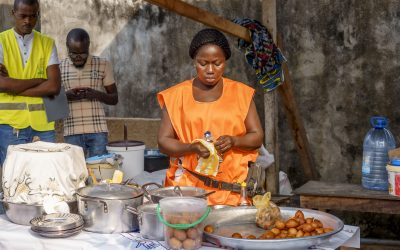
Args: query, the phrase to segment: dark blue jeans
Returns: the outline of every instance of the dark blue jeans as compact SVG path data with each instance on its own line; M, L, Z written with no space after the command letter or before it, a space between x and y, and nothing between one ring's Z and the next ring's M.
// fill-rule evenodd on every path
M47 131L36 131L30 127L22 129L15 129L8 125L0 124L0 164L3 165L7 153L7 149L9 145L15 145L27 143L31 143L34 136L38 136L41 141L50 142L55 142L55 130Z
M64 141L67 143L75 145L82 147L86 158L99 155L107 154L106 146L108 142L108 133L89 133L85 134L80 134L68 136L64 136Z

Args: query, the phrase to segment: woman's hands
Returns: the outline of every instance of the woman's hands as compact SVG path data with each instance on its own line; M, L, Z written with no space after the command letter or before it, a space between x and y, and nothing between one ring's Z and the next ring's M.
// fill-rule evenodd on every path
M227 135L222 135L224 136L220 136L214 144L217 151L221 156L226 152L235 147L236 143L236 137Z
M210 155L210 153L208 149L199 142L195 142L191 144L190 145L190 150L198 155L199 157L204 158L208 158Z
M235 137L226 135L222 135L224 136L219 137L215 143L214 144L215 147L217 151L220 156L223 156L223 154L231 149L235 146ZM203 158L207 158L211 155L210 154L209 150L199 142L195 142L190 145L190 151L196 153L199 157Z

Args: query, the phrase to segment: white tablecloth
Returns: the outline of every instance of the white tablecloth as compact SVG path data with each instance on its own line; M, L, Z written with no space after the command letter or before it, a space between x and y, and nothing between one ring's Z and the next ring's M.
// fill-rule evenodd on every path
M11 223L7 218L5 214L0 214L0 250L7 250L82 250L117 250L121 249L160 250L164 250L168 249L164 242L152 241L144 239L138 233L116 234L102 234L92 233L84 231L77 235L67 238L50 239L39 236L30 230L30 226L24 226ZM334 249L340 246L359 247L360 241L359 227L349 226L346 225L344 229L319 246L313 246L313 249L323 249L325 250ZM204 246L199 250L215 250L216 248Z
M150 250L165 250L170 248L165 246L165 242L151 241L141 238L139 234L135 233L125 234L100 234L83 231L77 235L67 238L59 238L55 239L42 237L31 231L29 226L19 225L9 222L5 214L0 214L0 249L3 250L122 250L131 249ZM207 247L202 247L201 250L214 250L217 248Z

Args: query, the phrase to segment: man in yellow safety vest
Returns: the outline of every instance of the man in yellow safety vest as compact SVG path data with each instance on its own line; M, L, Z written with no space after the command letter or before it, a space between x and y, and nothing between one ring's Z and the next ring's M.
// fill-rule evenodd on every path
M34 136L38 136L42 141L55 142L54 122L48 122L42 97L47 96L53 96L59 93L61 85L61 81L57 51L54 40L34 30L39 14L39 4L38 0L15 0L12 12L13 17L15 21L15 27L0 33L0 165L4 162L8 146L13 145L31 142Z

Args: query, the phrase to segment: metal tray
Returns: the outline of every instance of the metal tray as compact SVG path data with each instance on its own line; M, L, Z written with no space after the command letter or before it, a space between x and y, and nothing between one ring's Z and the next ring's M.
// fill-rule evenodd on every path
M236 232L240 233L245 237L251 234L258 236L266 231L258 227L255 224L256 207L230 207L210 211L209 217L203 223L203 225L213 225L215 231L212 234L204 232L204 238L208 241L218 246L230 247L237 249L250 249L254 250L259 249L269 250L276 249L284 250L295 249L306 249L311 246L319 244L327 240L333 235L342 230L344 226L343 222L335 216L322 212L314 210L300 208L280 207L281 213L284 220L294 216L296 211L300 210L304 213L305 217L312 217L321 221L325 227L334 228L331 232L316 236L311 236L299 238L277 239L262 240L258 239L242 239L232 238L231 235Z
M57 232L72 229L83 226L84 222L82 216L77 214L65 213L54 213L33 218L30 222L32 230L47 232Z

